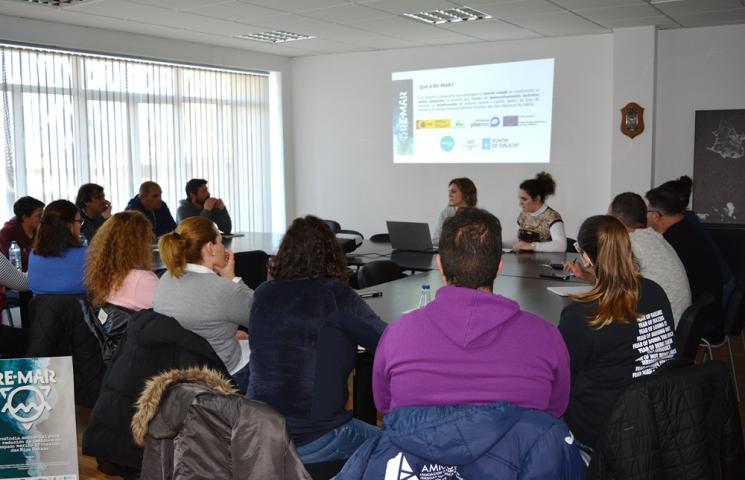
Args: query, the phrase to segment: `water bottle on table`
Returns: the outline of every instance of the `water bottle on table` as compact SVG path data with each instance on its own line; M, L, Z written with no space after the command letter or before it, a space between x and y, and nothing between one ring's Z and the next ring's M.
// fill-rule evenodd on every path
M81 233L79 236L79 241L80 239L81 246L87 247L89 245L87 237L86 238L85 234Z
M426 305L431 301L431 294L430 285L426 284L422 284L420 290L420 295L418 304L418 308L424 307Z
M17 270L22 271L22 254L20 246L18 245L16 241L12 241L9 249L8 256L11 263Z

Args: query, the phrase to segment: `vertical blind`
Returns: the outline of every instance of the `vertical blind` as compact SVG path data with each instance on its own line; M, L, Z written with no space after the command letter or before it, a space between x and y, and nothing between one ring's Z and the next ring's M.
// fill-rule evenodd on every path
M74 200L80 185L90 182L102 185L116 212L123 209L144 180L153 180L161 185L164 198L175 217L178 200L185 198L184 184L191 178L206 178L213 196L224 198L236 230L271 231L269 87L266 75L11 46L0 46L2 73L0 86L2 125L0 143L3 147L7 192L0 201L0 212L11 213L13 201L28 194L47 203L60 198Z

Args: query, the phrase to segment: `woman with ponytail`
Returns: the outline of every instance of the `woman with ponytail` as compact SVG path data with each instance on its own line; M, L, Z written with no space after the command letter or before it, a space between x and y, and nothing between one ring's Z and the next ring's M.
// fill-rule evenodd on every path
M673 357L676 352L672 311L668 300L662 288L652 281L642 277L636 266L628 233L622 223L613 216L593 216L584 221L578 235L578 250L586 267L593 271L596 280L590 292L573 297L574 303L566 307L561 314L559 329L569 350L572 380L569 407L563 417L578 440L587 447L593 448L607 417L611 412L616 400L626 387L641 377L652 374L658 367Z
M224 248L221 236L214 223L205 217L197 216L188 218L179 224L175 231L161 236L159 243L160 256L168 271L161 277L155 289L153 307L156 312L175 318L183 327L205 338L223 362L242 392L247 389L249 374L249 351L247 337L244 332L238 332L238 326L247 327L254 293L240 278L235 276L235 260L232 252Z
M517 221L519 229L518 234L518 242L513 245L514 250L545 252L566 252L566 235L563 221L559 213L546 204L547 197L555 193L556 183L548 172L542 171L533 178L522 182L519 187L519 200L522 211L519 216Z
M87 249L80 244L81 217L78 208L72 203L66 200L56 200L47 205L43 212L41 221L36 236L32 253L29 257L28 276L28 285L35 295L44 294L84 294L86 289L83 283L83 274Z

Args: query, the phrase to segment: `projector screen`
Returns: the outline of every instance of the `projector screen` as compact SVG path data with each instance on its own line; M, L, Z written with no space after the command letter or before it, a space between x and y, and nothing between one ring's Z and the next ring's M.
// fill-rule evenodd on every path
M550 159L554 58L527 61L392 73L393 95L393 163L548 163Z

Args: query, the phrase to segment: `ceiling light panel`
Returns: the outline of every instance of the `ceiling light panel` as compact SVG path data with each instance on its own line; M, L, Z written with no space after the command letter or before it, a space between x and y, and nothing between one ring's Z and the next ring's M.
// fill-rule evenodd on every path
M245 34L237 35L237 38L245 39L269 43L284 43L292 41L312 39L316 37L309 35L299 34L291 32L282 31L276 30L278 31L271 31L249 34Z
M43 5L48 6L55 6L59 7L68 5L72 5L82 3L90 0L17 0L17 1L29 4Z
M454 8L412 13L404 13L403 16L419 21L430 24L438 25L448 23L455 23L465 21L472 21L488 19L492 18L491 15L466 6Z

